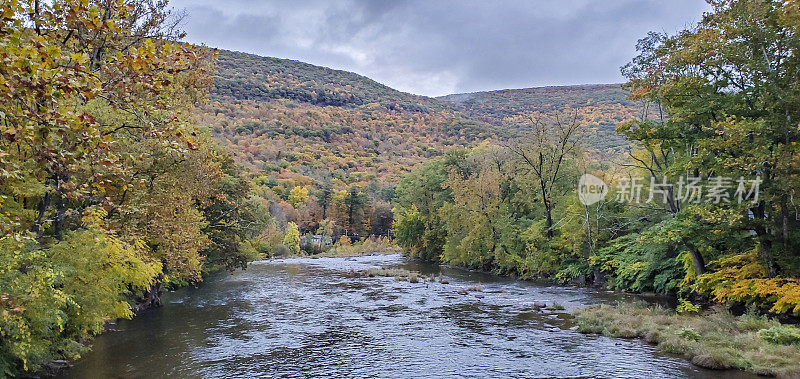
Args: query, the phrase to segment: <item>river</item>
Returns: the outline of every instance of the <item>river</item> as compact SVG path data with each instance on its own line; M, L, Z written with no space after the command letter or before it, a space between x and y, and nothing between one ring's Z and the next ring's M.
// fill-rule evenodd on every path
M752 377L740 372L716 372L697 368L679 358L660 354L639 340L622 340L576 333L566 312L592 304L634 300L635 296L591 289L537 284L462 270L416 263L398 255L378 255L353 258L299 258L254 262L244 271L214 275L196 288L186 288L163 295L164 306L143 313L132 320L121 320L114 328L95 339L93 349L64 374L68 377L81 378L112 377L134 377L149 378L319 376L394 377L468 376L473 377L727 377ZM444 276L450 283L411 283L388 277L353 277L349 273L373 267L401 267ZM567 309L561 312L540 312L532 309L533 302L560 303ZM461 294L457 290L479 284L484 291Z

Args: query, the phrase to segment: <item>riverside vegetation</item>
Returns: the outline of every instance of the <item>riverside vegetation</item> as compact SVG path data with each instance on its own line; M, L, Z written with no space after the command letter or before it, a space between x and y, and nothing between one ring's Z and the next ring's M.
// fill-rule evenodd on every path
M651 33L636 45L640 54L623 68L631 98L645 102L641 117L620 123L616 130L630 142L626 154L610 161L600 158L586 142L585 118L573 108L534 117L524 135L511 141L485 142L469 149L456 149L424 163L403 177L396 189L394 227L397 242L413 257L528 278L549 277L565 281L593 282L624 290L675 294L687 301L709 299L720 303L748 305L776 314L800 314L800 239L797 210L793 198L800 176L800 119L799 62L792 59L800 48L800 3L793 1L712 1L713 10L696 25L673 36ZM678 185L661 188L649 201L644 200L651 186L649 178L677 183L695 177L706 191L718 177L741 178L760 177L759 197L737 202L732 190L726 202L686 197ZM612 189L605 199L587 206L580 202L575 192L579 177L586 172L605 180ZM627 195L625 183L638 176L647 178L642 188L643 202L614 200Z
M629 338L642 338L649 343L655 344L660 351L684 356L697 366L715 369L739 369L763 375L783 377L800 377L800 328L781 324L764 316L751 313L736 317L726 310L718 308L700 315L678 314L660 307L629 303L612 307L604 305L578 310L575 319L580 332L597 333L612 337Z
M712 1L713 10L696 26L672 36L651 33L637 44L639 55L623 68L628 84L498 91L431 98L402 93L360 76L298 62L209 49L181 43L180 17L159 0L9 0L0 4L0 320L0 376L31 375L53 360L76 359L107 322L159 304L161 290L199 283L210 270L242 268L255 259L296 254L343 256L367 254L399 247L413 258L528 278L544 277L637 292L660 292L680 297L685 310L713 302L784 316L800 314L800 238L794 196L800 176L800 67L795 58L800 48L800 1ZM580 175L592 173L617 189L630 177L699 178L706 187L713 178L761 177L760 197L741 202L693 202L671 187L646 204L614 202L618 190L593 205L582 205L574 191ZM709 355L723 366L778 373L794 370L745 353L747 362ZM786 330L764 319L759 330L741 331L783 341ZM591 331L603 332L614 323L611 310L602 307L603 317ZM690 356L706 356L690 343L679 345Z
M800 1L711 1L712 10L696 25L673 36L651 33L637 44L639 55L623 68L631 98L645 101L641 116L619 124L616 130L630 142L627 154L610 161L585 144L587 130L580 112L570 109L537 117L522 138L448 152L445 156L424 163L402 179L397 189L394 227L397 241L411 256L526 278L547 277L559 280L602 285L621 290L673 294L680 298L682 310L700 310L700 305L713 302L783 316L800 315L800 237L794 197L800 175L800 119L799 62L794 58L800 48ZM699 365L720 368L738 368L766 374L798 375L796 345L783 346L768 335L796 335L798 329L751 315L737 320L724 312L687 316L667 315L666 311L598 308L577 313L583 330L615 336L643 336L670 352L686 355ZM676 183L695 177L707 191L718 177L761 179L758 197L745 201L702 201L686 197L679 186L655 187L661 179ZM585 206L574 193L579 177L587 172L601 178L613 188L604 200ZM646 177L642 191L662 189L646 202L613 201L628 196L634 177Z
M258 234L264 212L245 198L249 187L229 154L192 122L193 106L202 102L212 81L214 51L176 42L183 35L175 27L177 20L162 1L25 1L11 0L0 3L0 224L0 376L30 375L52 360L77 358L86 348L88 337L103 330L106 322L159 303L160 288L198 283L205 272L216 267L239 268L256 257L241 244Z

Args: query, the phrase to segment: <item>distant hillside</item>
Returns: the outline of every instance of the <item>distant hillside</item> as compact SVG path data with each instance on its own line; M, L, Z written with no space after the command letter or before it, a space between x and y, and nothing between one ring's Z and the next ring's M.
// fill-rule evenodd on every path
M640 102L628 100L626 92L617 84L603 85L560 86L520 89L512 89L473 93L455 94L439 97L438 99L451 104L474 119L493 125L516 131L524 131L526 126L539 117L563 110L567 107L579 110L579 116L594 130L588 144L599 150L614 152L627 145L625 139L615 133L615 128L618 123L638 117L641 110Z
M469 147L488 139L510 139L520 135L536 119L568 107L580 109L580 117L594 129L589 144L604 153L616 153L625 145L625 140L613 132L617 123L637 116L637 105L629 101L619 85L603 85L537 88L458 94L432 98L401 92L354 73L321 67L292 60L264 57L221 50L210 103L203 107L198 117L222 143L228 146L238 160L253 171L297 182L332 181L344 186L351 184L393 183L418 163L457 147Z
M486 115L494 123L500 123L503 118L517 113L535 108L549 111L562 109L566 106L577 107L602 104L606 105L613 104L634 105L633 101L627 100L627 92L623 90L619 84L556 86L519 89L510 89L471 93L453 94L436 98L454 104L469 110L476 115Z
M265 57L236 52L220 51L213 95L241 100L268 101L279 99L287 99L319 106L344 106L353 107L362 106L381 107L391 111L397 110L426 112L439 110L443 107L441 103L431 98L401 92L354 73L317 66L293 60Z
M325 68L291 60L264 57L220 50L214 88L211 93L211 102L200 111L200 121L211 127L214 135L231 149L239 161L256 171L264 170L280 177L298 177L324 181L339 180L344 184L377 182L392 183L418 163L456 147L468 147L480 141L504 136L502 128L473 120L447 103L431 98L400 92L357 74Z

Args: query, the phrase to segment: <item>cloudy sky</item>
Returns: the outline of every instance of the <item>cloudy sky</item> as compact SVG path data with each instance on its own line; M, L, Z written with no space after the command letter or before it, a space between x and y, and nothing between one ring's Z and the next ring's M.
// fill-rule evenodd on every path
M511 0L504 1L472 0L305 0L268 1L264 0L171 0L171 5L188 13L184 26L190 42L266 56L294 59L318 65L355 72L402 91L431 96L496 89L559 85L622 82L618 69L633 56L635 41L651 30L673 33L698 21L707 6L703 0Z

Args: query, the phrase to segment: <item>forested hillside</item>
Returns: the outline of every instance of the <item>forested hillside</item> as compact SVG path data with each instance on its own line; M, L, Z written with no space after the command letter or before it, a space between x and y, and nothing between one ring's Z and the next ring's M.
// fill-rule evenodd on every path
M395 200L395 231L398 243L413 257L528 277L546 277L599 284L626 290L675 294L682 297L679 312L695 312L701 308L692 302L716 302L780 314L800 315L800 218L794 198L800 180L800 112L798 61L794 58L800 48L800 4L789 2L721 1L696 26L672 36L651 32L636 45L640 54L622 69L633 98L649 103L649 112L638 116L632 103L618 100L623 94L618 86L531 89L449 96L444 98L483 122L505 126L569 105L581 115L609 114L598 127L610 130L612 121L617 124L615 141L630 141L630 150L616 165L596 158L580 147L591 137L589 121L568 114L546 117L522 138L503 144L488 143L469 150L453 150L444 157L426 162L400 181ZM598 194L603 194L587 202L579 195ZM587 184L587 173L595 175L588 178L602 187Z
M500 127L511 132L525 132L536 120L567 108L575 110L591 133L587 139L587 144L598 151L607 154L613 154L622 151L627 145L625 138L615 132L616 125L621 122L641 117L644 109L642 102L628 99L628 93L618 84L598 85L560 86L519 89L511 89L483 92L456 94L439 97L442 101L452 104L455 108L464 112L476 120Z
M434 99L399 92L356 74L324 68L286 59L268 58L240 53L221 51L212 95L213 101L204 108L200 118L203 123L212 127L214 134L227 144L242 163L256 171L277 172L287 170L319 180L338 179L347 184L358 183L364 185L372 181L395 183L401 174L423 160L440 155L454 146L469 146L479 141L498 137L501 131L487 124L474 121Z
M258 56L236 52L220 51L211 103L204 107L200 115L201 124L207 125L241 162L252 170L286 176L300 173L307 180L321 181L341 180L343 184L396 183L401 175L426 159L438 156L455 147L470 147L484 140L510 140L520 136L541 118L568 109L574 110L589 129L588 145L602 153L618 153L625 144L625 138L613 132L616 123L638 117L642 110L641 102L626 100L626 92L618 85L551 87L451 95L436 99L400 92L359 75L291 60Z
M231 51L220 51L212 96L217 99L223 99L227 97L238 100L266 101L284 99L321 106L332 106L353 107L369 105L372 110L378 107L388 111L398 110L429 112L443 109L443 105L434 99L401 92L354 73L317 66L293 60L267 57Z
M246 167L256 192L270 208L281 232L289 222L298 224L301 233L365 236L371 234L388 234L392 218L390 202L400 178L423 162L444 155L447 151L474 147L485 141L504 143L519 138L544 119L556 114L575 116L586 126L589 144L614 153L624 144L624 138L612 134L615 123L636 116L635 103L625 100L625 93L618 85L546 88L457 95L436 99L401 92L354 73L330 69L296 61L220 50L209 103L197 111L198 123L207 128ZM290 200L293 192L306 194L300 199ZM329 231L319 230L321 226L329 227Z

